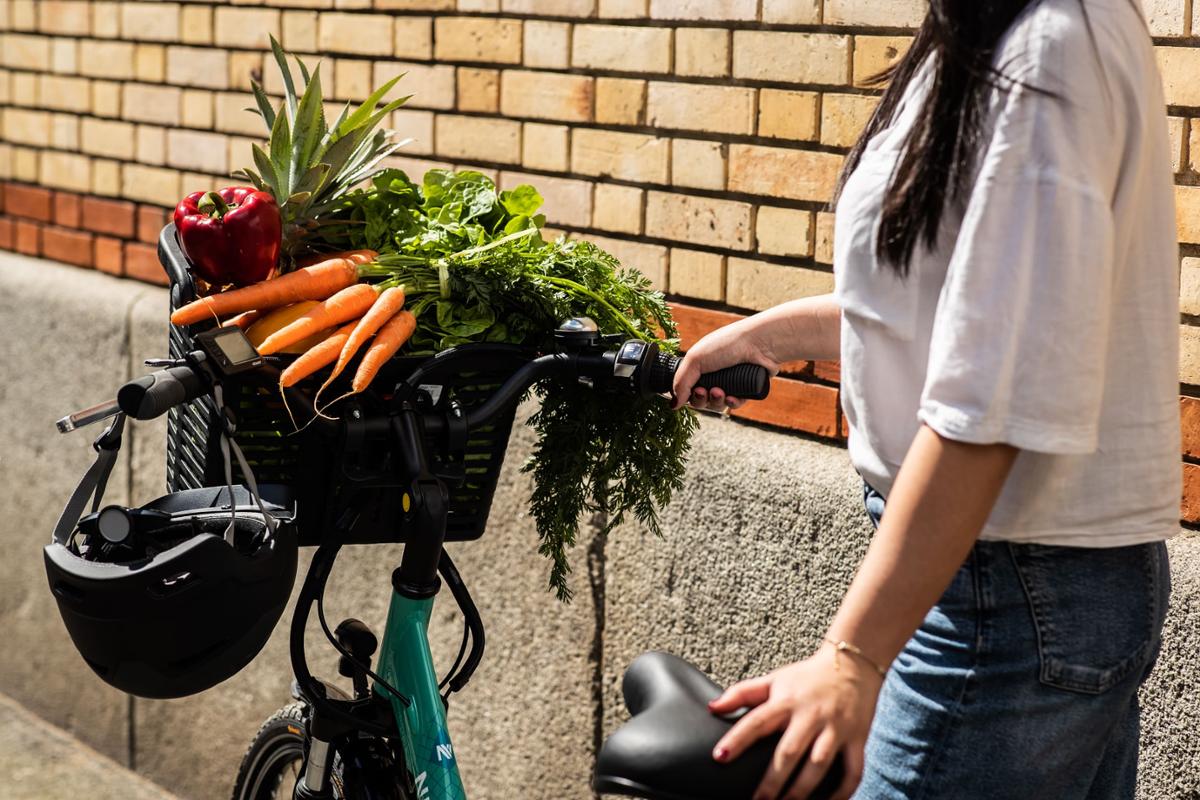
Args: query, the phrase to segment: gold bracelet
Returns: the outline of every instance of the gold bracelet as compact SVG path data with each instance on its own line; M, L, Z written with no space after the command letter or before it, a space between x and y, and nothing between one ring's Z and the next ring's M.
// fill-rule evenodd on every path
M838 656L843 652L848 652L858 657L869 665L882 677L886 677L887 669L879 665L863 652L861 648L849 642L842 640L834 640L828 637L824 637L823 641L835 647L835 669L840 669L840 663Z

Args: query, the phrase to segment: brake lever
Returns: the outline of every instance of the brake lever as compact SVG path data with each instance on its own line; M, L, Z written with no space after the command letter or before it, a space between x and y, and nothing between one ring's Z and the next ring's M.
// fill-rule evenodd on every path
M91 424L107 419L121 412L121 408L116 398L76 412L56 421L56 427L60 433L68 433Z

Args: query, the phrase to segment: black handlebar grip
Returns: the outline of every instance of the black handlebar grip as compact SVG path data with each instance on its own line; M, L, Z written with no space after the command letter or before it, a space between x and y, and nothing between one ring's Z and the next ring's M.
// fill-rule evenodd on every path
M761 400L768 396L770 389L770 374L767 369L757 364L744 363L713 372L702 374L695 385L705 389L720 388L726 396L747 400Z
M195 399L204 394L207 388L205 380L189 366L181 366L157 371L126 383L118 392L117 399L122 411L133 418L141 420L154 419L176 406Z

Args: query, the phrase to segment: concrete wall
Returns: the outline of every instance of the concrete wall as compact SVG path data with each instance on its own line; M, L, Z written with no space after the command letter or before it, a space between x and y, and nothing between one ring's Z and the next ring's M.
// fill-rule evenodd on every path
M546 573L527 512L528 480L516 471L532 440L520 427L513 440L485 539L453 550L488 625L488 652L474 682L451 705L454 734L471 800L580 800L593 797L588 784L595 744L623 718L618 684L625 665L643 649L658 648L681 653L726 682L802 656L813 646L865 548L869 533L854 476L841 449L726 421L706 421L696 443L687 485L666 513L663 540L629 525L602 539L586 526L574 556L576 602L565 608L544 591ZM75 656L46 587L39 552L69 491L92 458L90 431L59 438L51 426L57 416L108 396L121 381L140 372L140 359L164 353L164 291L44 262L5 256L0 263L0 316L10 334L0 340L0 519L0 626L8 639L0 652L0 689L97 748L186 797L208 800L226 794L243 749L264 717L289 699L285 624L251 667L204 695L177 701L131 700L103 686ZM1200 797L1200 647L1200 537L1184 536L1172 543L1175 592L1161 664L1147 689L1141 797L1150 800ZM349 548L335 569L327 610L332 620L354 614L380 627L398 547ZM134 425L128 460L117 470L108 498L142 503L163 491L162 423ZM442 661L452 656L461 630L452 602L436 609L435 648ZM333 660L314 635L313 660L332 676Z

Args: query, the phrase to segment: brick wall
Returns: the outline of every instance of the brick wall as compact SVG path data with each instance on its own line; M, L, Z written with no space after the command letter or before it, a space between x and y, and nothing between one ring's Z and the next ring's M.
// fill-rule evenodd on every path
M430 166L470 166L490 173L502 184L532 181L548 199L548 219L556 229L592 238L649 276L675 299L686 342L746 312L831 289L832 215L825 210L844 153L877 101L863 81L900 56L924 10L923 0L261 0L189 1L0 0L0 247L161 283L152 243L167 209L185 192L222 184L229 170L250 162L249 143L262 132L248 90L250 76L265 74L268 91L280 90L264 50L269 33L310 62L321 61L325 84L336 101L357 100L398 71L408 72L399 89L415 96L393 119L393 127L414 140L397 164L417 175ZM1181 263L1181 381L1188 396L1200 382L1200 38L1200 5L1190 0L1143 0L1161 57L1176 167ZM835 363L790 364L769 401L738 413L756 421L833 439L842 438ZM1200 401L1184 397L1185 520L1200 521Z

